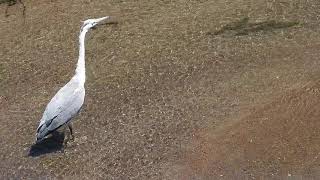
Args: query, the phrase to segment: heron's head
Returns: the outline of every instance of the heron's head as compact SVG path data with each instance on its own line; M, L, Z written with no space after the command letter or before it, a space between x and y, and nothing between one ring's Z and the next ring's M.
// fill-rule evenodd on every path
M83 21L83 24L81 28L81 31L85 29L88 30L100 24L103 24L107 22L107 21L110 17L111 16L107 16L105 17L94 19L90 19Z

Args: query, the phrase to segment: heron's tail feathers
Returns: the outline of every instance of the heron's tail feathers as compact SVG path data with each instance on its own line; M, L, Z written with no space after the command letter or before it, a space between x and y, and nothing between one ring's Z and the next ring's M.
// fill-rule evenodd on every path
M39 126L37 130L36 137L36 143L40 142L41 141L50 133L48 129L45 124L43 124Z

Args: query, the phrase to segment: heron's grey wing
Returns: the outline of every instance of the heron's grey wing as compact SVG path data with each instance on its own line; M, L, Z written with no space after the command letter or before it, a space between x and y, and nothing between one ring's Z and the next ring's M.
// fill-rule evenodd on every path
M57 93L51 100L47 106L44 113L37 130L37 133L43 134L43 136L59 127L64 124L68 121L74 116L75 116L83 104L84 101L85 91L84 87L80 85L76 82L71 81L64 86L64 87L60 89Z

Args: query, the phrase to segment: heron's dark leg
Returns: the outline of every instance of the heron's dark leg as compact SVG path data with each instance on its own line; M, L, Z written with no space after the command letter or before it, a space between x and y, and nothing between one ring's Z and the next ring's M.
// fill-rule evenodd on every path
M71 136L71 140L74 140L73 129L72 124L70 123L68 123L68 125L70 132Z

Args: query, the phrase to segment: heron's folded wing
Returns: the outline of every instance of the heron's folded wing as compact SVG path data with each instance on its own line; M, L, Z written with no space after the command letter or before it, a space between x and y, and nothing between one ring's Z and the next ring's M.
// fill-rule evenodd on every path
M78 84L77 84L73 82L69 82L69 83L59 90L56 94L51 100L47 106L44 112L37 131L39 131L40 127L45 124L47 126L45 127L58 128L55 126L59 126L63 124L71 118L72 118L81 107L83 103L84 97L84 89L83 87L79 87Z

